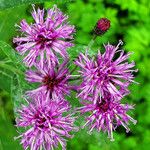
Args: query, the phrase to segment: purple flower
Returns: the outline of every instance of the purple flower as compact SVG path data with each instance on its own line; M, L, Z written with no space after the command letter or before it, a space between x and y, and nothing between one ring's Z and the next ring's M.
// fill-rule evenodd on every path
M24 149L39 150L43 150L41 149L48 150L53 150L53 148L57 148L59 143L62 147L63 150L65 150L66 144L66 142L65 137L70 138L73 136L69 134L71 131L75 131L78 129L74 126L74 122L76 118L72 116L74 114L66 114L70 109L70 105L69 107L66 103L65 105L63 100L62 102L50 101L52 100L46 101L46 97L42 95L42 96L37 97L34 101L30 102L28 106L22 105L22 109L18 110L20 117L16 118L17 125L20 129L20 127L25 129L25 131L19 136L16 138L22 138L21 143L22 144L23 144Z
M130 130L128 126L129 125L129 121L133 122L135 125L137 121L127 114L127 110L128 111L134 108L132 107L134 106L126 104L122 104L118 101L112 100L108 94L104 99L98 100L96 104L95 104L91 101L84 102L82 103L84 106L77 109L83 114L87 113L91 114L87 117L86 118L86 122L83 126L83 128L86 126L90 126L89 133L90 135L94 128L98 130L99 133L101 130L105 132L108 132L108 136L112 142L114 140L113 135L113 131L119 126L123 126L126 130L127 133Z
M38 88L31 91L28 91L27 94L32 95L36 95L41 92L49 98L49 97L52 99L56 99L61 100L59 99L64 98L64 95L68 95L70 93L71 85L69 85L68 80L70 77L67 67L68 60L66 60L60 65L53 64L53 63L51 60L49 63L45 60L43 63L42 61L35 64L36 70L30 70L26 72L26 80L30 82L35 83L35 82L40 83L39 87Z
M129 93L128 89L127 89L130 82L134 82L133 80L134 76L133 76L132 72L137 71L132 68L135 66L134 62L130 63L127 62L128 56L129 58L130 53L125 54L123 50L119 50L118 48L121 43L121 40L120 42L116 47L110 44L104 45L105 49L105 51L102 55L99 51L96 57L97 58L92 58L87 55L87 52L85 55L81 53L78 58L75 62L75 64L81 68L80 71L79 71L83 79L82 83L79 87L79 92L81 92L77 95L83 99L86 99L90 97L92 97L95 103L99 97L103 98L105 92L109 92L114 98L119 100L121 98Z
M45 19L44 16L45 16L44 11L39 9L36 11L33 5L33 10L32 15L35 21L35 23L30 25L24 20L22 20L20 25L19 27L21 32L23 32L23 37L20 37L14 38L14 43L18 43L16 49L21 55L25 55L24 61L27 66L31 67L35 62L39 56L42 61L45 57L45 53L46 55L46 59L49 60L53 60L54 62L58 62L58 57L57 59L56 53L58 53L64 58L68 57L68 55L66 49L69 47L73 46L73 44L67 40L73 40L73 34L75 31L74 26L69 25L67 21L68 17L68 16L65 15L55 6L47 12L47 16Z

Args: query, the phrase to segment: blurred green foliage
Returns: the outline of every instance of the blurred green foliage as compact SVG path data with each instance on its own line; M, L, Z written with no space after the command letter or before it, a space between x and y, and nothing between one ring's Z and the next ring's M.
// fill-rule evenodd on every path
M115 142L111 142L107 139L107 135L105 134L95 132L91 135L87 134L86 130L80 130L80 132L76 133L74 138L68 141L68 150L134 150L132 149L141 150L147 150L150 145L150 101L150 66L149 68L150 60L150 0L58 0L54 1L36 0L0 0L0 73L0 150L18 150L22 149L18 141L14 141L13 137L18 135L14 126L15 123L14 118L13 107L19 104L22 98L21 95L25 89L32 88L24 82L24 77L22 74L25 69L21 62L22 58L18 55L15 52L9 45L10 45L14 48L12 41L13 37L18 34L14 26L17 22L17 25L24 18L29 22L33 21L29 13L32 9L30 3L37 2L44 2L36 4L40 6L40 7L49 8L55 3L66 13L69 15L70 22L76 26L75 42L76 46L75 48L68 50L71 57L77 56L78 52L82 51L84 46L88 44L92 37L92 30L95 24L100 17L106 17L111 20L111 29L103 36L97 38L92 48L92 52L96 52L98 48L103 50L103 43L107 43L109 41L110 43L117 44L120 38L125 42L123 48L127 51L134 52L130 59L136 61L136 67L139 71L136 75L136 81L140 83L139 85L135 85L130 86L131 94L123 100L125 101L136 104L134 112L131 112L133 117L138 120L137 126L131 125L131 132L127 134L123 128L119 127L114 134ZM71 103L77 106L77 99L70 99ZM79 119L78 123L83 123ZM21 78L18 76L21 74Z

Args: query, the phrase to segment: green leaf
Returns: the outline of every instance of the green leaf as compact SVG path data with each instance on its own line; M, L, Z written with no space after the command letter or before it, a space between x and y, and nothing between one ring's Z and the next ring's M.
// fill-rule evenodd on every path
M12 99L14 103L14 113L16 113L16 111L18 108L19 107L20 107L21 102L23 105L24 101L22 101L23 97L22 99L23 93L23 89L21 88L21 84L19 78L19 76L18 75L14 75L11 89L12 91Z
M18 73L16 74L20 73L18 74L23 74L22 70L23 72L25 69L25 67L23 63L22 62L22 57L16 53L14 49L9 45L6 43L2 41L0 41L0 50L4 51L3 52L8 58L8 60L9 58L8 63L10 60L11 64L6 64L5 61L1 61L0 63L0 67L4 68L8 68L7 69L12 71L13 72ZM14 66L11 66L12 63Z
M8 8L17 6L25 4L42 3L47 2L47 3L51 3L50 2L49 0L0 0L0 10L2 10ZM51 1L51 2L56 3L66 3L71 1L69 0L54 0L56 1Z
M12 47L6 43L2 41L0 41L0 48L11 61L16 64L16 63L20 63L22 61L18 55Z
M8 43L12 44L12 40L14 36L15 38L18 33L16 33L17 28L16 30L15 24L19 24L20 22L23 18L27 20L27 21L31 18L29 18L26 13L28 6L28 5L20 5L22 6L18 7L2 10L4 11L0 11L0 36L1 34L0 39L0 41L4 41Z
M6 73L4 71L3 73L1 69L0 74L0 89L2 89L8 92L9 94L11 91L11 86L10 86L12 81L12 77Z
M13 125L12 125L8 119L6 120L7 119L2 119L0 116L0 126L1 124L0 129L0 150L11 150L9 149L16 150L22 150L21 146L18 141L16 141L14 140L14 136L17 136L16 130Z
M20 108L21 105L24 104L26 105L27 104L25 100L26 95L25 94L26 91L37 88L38 87L32 84L30 84L24 79L25 78L19 75L15 74L14 75L12 81L11 92L11 96L14 103L14 112L16 116L17 114L17 109Z
M0 0L0 10L6 9L7 8L14 7L19 5L26 4L39 3L47 1L48 0Z

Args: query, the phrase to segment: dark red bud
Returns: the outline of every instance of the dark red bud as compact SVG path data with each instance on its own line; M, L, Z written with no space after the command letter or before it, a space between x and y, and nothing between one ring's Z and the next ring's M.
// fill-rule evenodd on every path
M99 19L95 27L94 32L96 35L101 35L105 33L110 27L110 20L109 20L106 18L102 18L100 19Z

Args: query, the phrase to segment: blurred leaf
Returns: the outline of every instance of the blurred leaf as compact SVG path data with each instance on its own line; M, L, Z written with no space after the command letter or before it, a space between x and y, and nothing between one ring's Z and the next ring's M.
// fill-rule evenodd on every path
M5 120L1 118L0 119L0 150L22 150L21 146L20 146L19 142L14 140L14 136L17 136L16 131L14 130L16 130L13 126L9 121L8 119L6 120Z
M132 137L129 137L129 138L123 141L121 146L122 146L123 149L129 149L127 150L131 149L135 149L136 145L136 139Z
M29 4L35 3L39 2L37 3L48 1L46 0L0 0L0 10L7 9L5 8L13 7L24 4Z
M47 2L47 3L51 1L47 0L6 0L8 1L4 0L0 0L0 10L7 9L5 8L15 7L23 4L27 4L40 3ZM56 3L54 4L59 3L63 4L64 2L64 4L68 2L70 2L70 0L53 0L50 2Z
M4 72L0 71L0 89L2 89L8 92L9 94L11 91L11 87L12 77Z
M0 23L1 21L0 28L0 40L2 40L6 42L9 42L12 46L13 37L15 36L17 36L15 35L19 33L16 33L17 28L16 30L15 24L19 24L20 21L24 18L28 20L30 19L27 15L28 12L27 11L28 5L21 5L23 6L14 7L16 8L11 8L1 11L0 12Z

